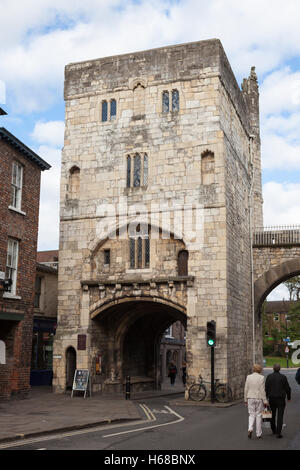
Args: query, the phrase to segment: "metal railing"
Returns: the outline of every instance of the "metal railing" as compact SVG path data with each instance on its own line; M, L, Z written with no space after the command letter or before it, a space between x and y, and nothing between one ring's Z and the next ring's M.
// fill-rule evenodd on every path
M284 245L300 245L300 225L293 225L289 226L287 225L285 226L268 226L260 229L256 229L253 235L253 246L261 246Z

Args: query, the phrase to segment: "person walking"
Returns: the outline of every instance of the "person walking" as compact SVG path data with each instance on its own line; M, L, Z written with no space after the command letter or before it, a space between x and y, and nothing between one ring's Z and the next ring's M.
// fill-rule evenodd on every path
M274 364L273 368L274 372L268 375L266 379L265 390L266 388L266 395L269 401L270 407L272 412L271 427L273 433L278 439L283 437L281 433L283 424L283 417L286 404L286 396L288 401L292 400L291 399L291 389L288 382L286 376L280 373L280 364Z
M182 380L184 387L186 384L186 364L185 360L182 364Z
M177 368L174 362L172 361L169 366L169 372L168 377L169 375L170 379L171 386L174 386L175 381L177 373Z
M263 375L261 375L263 368L258 364L254 364L253 369L253 373L247 376L245 384L244 393L244 399L246 406L248 406L249 419L248 424L248 438L251 440L254 428L256 424L256 435L258 439L262 437L262 412L264 408L267 404L267 399L265 389L265 384Z

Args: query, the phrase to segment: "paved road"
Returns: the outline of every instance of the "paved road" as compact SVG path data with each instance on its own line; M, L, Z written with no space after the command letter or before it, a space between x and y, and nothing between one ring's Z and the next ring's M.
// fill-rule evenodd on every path
M294 380L295 371L284 371L292 388L292 400L287 406L284 419L286 426L283 431L284 438L279 440L274 437L269 429L265 429L263 439L247 439L247 410L242 403L228 408L212 408L193 406L175 406L166 397L144 400L140 405L145 417L142 421L125 425L103 426L93 430L79 431L56 437L52 436L22 445L7 444L7 448L18 450L30 449L53 450L104 450L108 451L121 450L205 450L261 450L300 449L300 388Z

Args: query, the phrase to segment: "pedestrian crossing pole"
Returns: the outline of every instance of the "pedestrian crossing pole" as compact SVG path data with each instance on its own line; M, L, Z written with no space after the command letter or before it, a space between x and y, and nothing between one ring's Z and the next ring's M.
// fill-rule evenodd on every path
M214 347L215 346L211 347L211 403L214 403L215 396L214 389Z
M207 346L210 347L211 351L211 402L214 403L215 396L214 381L215 383L214 376L214 352L216 341L216 323L213 319L212 321L207 322L207 334L206 332L207 340Z

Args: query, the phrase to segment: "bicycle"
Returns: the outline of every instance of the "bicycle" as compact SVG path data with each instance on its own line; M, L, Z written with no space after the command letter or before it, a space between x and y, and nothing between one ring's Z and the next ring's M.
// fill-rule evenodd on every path
M214 396L217 401L224 403L232 401L232 393L231 389L229 385L225 383L221 383L219 379L214 379ZM192 384L189 388L189 398L194 401L200 401L204 400L207 394L207 390L205 384L210 382L204 380L200 373L199 378L199 382Z

